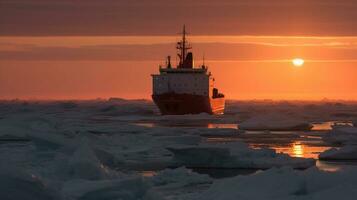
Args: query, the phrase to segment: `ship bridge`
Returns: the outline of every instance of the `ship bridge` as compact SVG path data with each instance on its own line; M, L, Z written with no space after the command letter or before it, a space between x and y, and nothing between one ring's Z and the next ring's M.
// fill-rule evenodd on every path
M164 68L160 67L160 72L161 74L176 73L193 73L202 74L206 74L208 71L207 67L203 66L200 68Z

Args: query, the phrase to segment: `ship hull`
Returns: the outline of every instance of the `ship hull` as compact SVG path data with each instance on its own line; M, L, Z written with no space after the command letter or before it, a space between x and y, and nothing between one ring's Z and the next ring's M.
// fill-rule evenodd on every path
M167 94L156 95L152 95L153 100L158 107L162 115L174 115L197 114L202 113L215 114L223 114L225 107L225 97L217 98L210 98L206 96L186 94L166 93Z

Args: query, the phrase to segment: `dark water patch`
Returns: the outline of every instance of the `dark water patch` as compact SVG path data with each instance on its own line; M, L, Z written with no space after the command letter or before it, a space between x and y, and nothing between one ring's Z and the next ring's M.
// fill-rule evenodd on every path
M204 174L208 175L213 178L218 179L233 177L240 175L250 175L255 173L260 170L254 169L212 169L196 168L192 168L192 171L200 174Z

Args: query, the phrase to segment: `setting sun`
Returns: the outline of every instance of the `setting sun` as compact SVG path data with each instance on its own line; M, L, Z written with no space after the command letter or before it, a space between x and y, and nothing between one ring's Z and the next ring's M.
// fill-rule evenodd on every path
M296 58L292 60L293 65L297 67L300 67L304 65L305 61L303 59L299 58Z

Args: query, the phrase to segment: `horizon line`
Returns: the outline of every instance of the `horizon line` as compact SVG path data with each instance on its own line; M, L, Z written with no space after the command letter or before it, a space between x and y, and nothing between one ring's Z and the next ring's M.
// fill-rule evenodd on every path
M152 99L150 98L130 98L112 97L106 98L98 97L96 98L0 98L0 102L5 101L108 101L113 100L113 101L117 100L130 101L152 101ZM255 98L253 99L249 98L233 98L229 99L226 99L226 101L257 101L271 101L278 102L285 101L314 102L334 102L338 101L345 102L356 102L357 104L357 99L337 99L333 98L307 99L288 99L280 98L282 99L275 98L277 99L271 98Z

